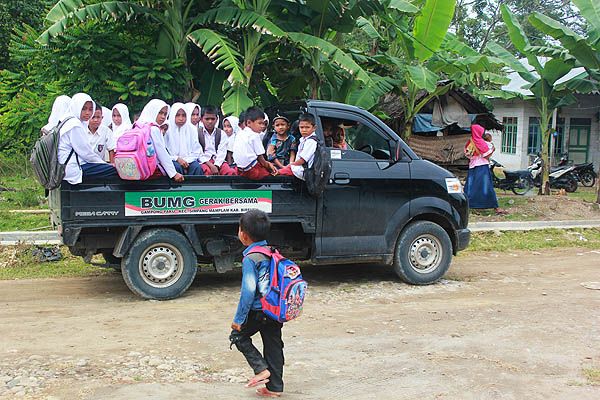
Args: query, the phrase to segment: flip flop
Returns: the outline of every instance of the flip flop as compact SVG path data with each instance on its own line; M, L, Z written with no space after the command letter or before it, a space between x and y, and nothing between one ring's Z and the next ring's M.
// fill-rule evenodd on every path
M266 378L259 379L253 378L244 386L248 388L254 387L259 385L268 383L269 381L268 377Z
M277 398L281 397L281 393L272 392L270 391L265 387L264 387L256 390L256 394L261 397L264 397Z

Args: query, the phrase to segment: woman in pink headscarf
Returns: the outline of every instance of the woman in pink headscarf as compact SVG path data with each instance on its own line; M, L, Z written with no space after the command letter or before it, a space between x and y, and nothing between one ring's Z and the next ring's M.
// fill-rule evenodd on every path
M483 138L486 129L481 125L482 121L480 116L476 117L471 126L471 137L465 146L465 154L469 160L469 168L464 190L469 202L469 207L473 209L488 209L493 208L497 214L505 214L506 212L498 207L498 203L489 166L489 160L494 150L493 146L489 146L487 142Z

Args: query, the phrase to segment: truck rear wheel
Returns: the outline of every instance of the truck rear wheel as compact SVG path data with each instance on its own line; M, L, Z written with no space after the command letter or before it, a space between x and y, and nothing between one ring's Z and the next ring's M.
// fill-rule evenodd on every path
M452 244L447 232L440 226L430 221L419 221L409 224L402 232L397 243L393 267L396 273L402 281L415 285L425 285L433 283L440 279L449 268L452 257Z
M131 291L140 296L147 299L166 300L178 297L184 293L191 285L195 277L197 269L197 258L187 238L177 231L170 229L153 229L141 233L135 241L127 254L122 260L122 274L125 282Z

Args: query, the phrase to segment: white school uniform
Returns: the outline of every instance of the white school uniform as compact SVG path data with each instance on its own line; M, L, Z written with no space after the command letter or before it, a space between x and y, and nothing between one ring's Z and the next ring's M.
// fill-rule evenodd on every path
M113 132L107 127L103 125L100 125L94 134L89 128L87 128L88 140L93 150L104 160L109 160L109 154L108 152L115 149L116 143L113 136Z
M234 116L229 116L224 119L224 121L228 121L231 125L233 129L232 135L228 137L227 142L227 151L232 152L233 152L233 148L238 131L240 131L239 124L239 118ZM225 136L227 136L226 133Z
M306 162L306 166L309 168L313 165L314 159L314 155L317 148L317 141L309 138L313 136L316 138L316 134L313 132L312 134L306 137L301 137L299 141L298 151L296 156L296 160L302 158ZM304 165L291 165L291 170L294 175L298 178L304 180Z
M182 109L187 112L184 103L175 103L171 108L169 119L169 128L165 136L165 142L169 153L173 161L176 161L180 157L184 160L189 163L196 161L202 156L202 147L198 141L195 128L188 122L190 118L187 118L183 126L179 127L176 125L175 118L178 111Z
M223 132L221 132L221 136L218 148L217 150L216 145L216 133L218 128L215 127L212 133L209 133L203 125L199 130L199 134L204 136L205 146L202 154L199 159L202 164L208 161L213 160L215 166L220 167L225 160L227 153L227 135Z
M77 184L81 183L83 174L80 165L88 163L103 163L105 162L92 148L89 142L87 131L87 123L84 124L79 118L82 110L86 102L93 102L90 96L84 93L79 93L74 95L70 103L69 110L61 119L62 120L71 117L63 126L60 132L60 136L58 150L58 159L61 164L64 164L73 149L73 152L66 166L64 179L72 184ZM93 107L92 115L95 110L95 105Z
M116 109L120 115L122 120L121 124L116 126L113 121L112 129L114 136L115 140L122 136L125 131L131 129L132 125L129 114L128 108L125 104L119 103L114 105L111 112L112 117L112 112Z
M42 132L49 132L53 127L57 126L63 116L68 112L71 100L70 96L62 95L56 98L53 103L52 110L47 123L43 128L42 126Z
M162 169L169 178L173 178L177 174L170 155L167 150L166 144L161 130L154 125L151 129L151 135L159 164ZM166 106L169 111L169 106L164 101L157 99L151 99L146 105L142 111L138 120L139 123L156 123L157 116L161 109Z
M237 133L233 149L233 157L234 161L238 167L243 169L250 168L256 161L259 155L265 155L265 150L259 135L260 134L247 127Z

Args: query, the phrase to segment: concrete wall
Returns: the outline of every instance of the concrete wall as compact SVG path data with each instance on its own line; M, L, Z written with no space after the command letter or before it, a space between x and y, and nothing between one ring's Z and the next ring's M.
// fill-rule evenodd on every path
M534 100L492 100L494 107L493 111L500 122L505 117L517 117L517 149L515 154L501 153L502 132L494 132L493 136L496 149L493 158L510 169L519 169L527 167L529 160L527 152L528 142L529 118L538 116ZM588 146L588 160L593 162L597 171L600 167L600 95L577 95L579 103L569 107L564 107L559 110L558 117L565 119L565 150L568 150L568 137L572 118L589 118L591 122L590 142Z

